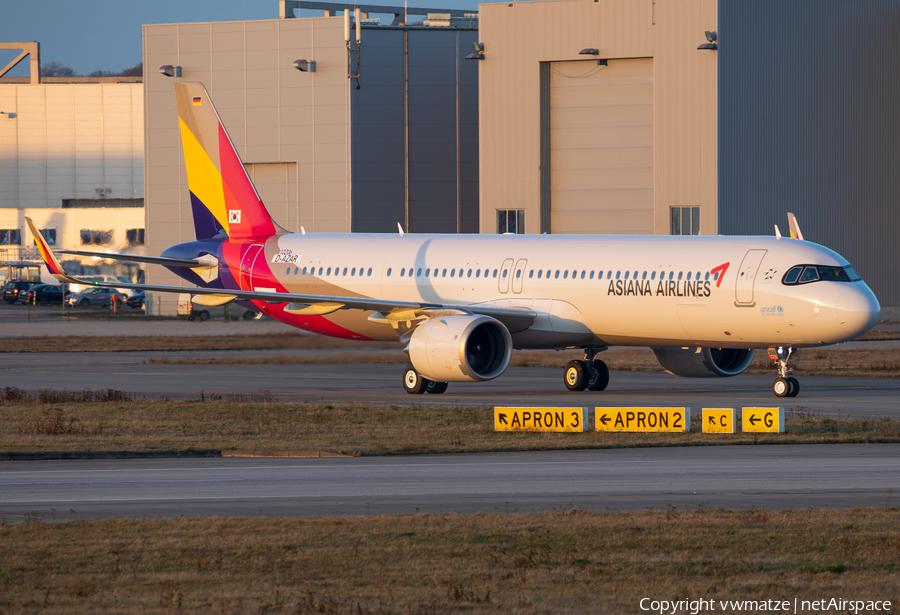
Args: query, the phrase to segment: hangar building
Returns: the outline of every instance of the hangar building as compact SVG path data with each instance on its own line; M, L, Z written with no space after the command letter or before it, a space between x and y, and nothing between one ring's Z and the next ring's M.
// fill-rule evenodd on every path
M479 62L480 147L480 232L508 230L511 218L528 233L773 234L775 223L786 233L787 211L797 214L805 239L829 246L848 258L873 289L890 317L900 316L900 266L900 117L896 101L900 98L900 3L895 0L653 0L564 0L480 5L480 41L484 43L484 59Z
M432 26L376 26L361 19L359 55L354 28L345 42L344 17L282 18L273 20L144 26L146 137L146 181L148 249L157 254L173 243L194 239L172 79L155 71L166 64L180 69L180 79L204 83L264 202L278 223L291 231L326 232L396 232L398 221L409 232L478 232L478 152L477 63L464 61L477 37L477 18L453 10L427 20ZM148 272L154 283L181 284L180 278L155 268ZM300 72L293 65L298 60L315 61L315 71ZM333 13L345 5L303 2Z
M105 77L39 78L39 46L35 43L3 43L3 49L24 49L20 57L31 55L31 77L0 77L0 282L7 277L26 277L36 274L37 267L17 269L11 265L41 262L23 219L30 216L50 244L59 248L122 252L144 254L144 158L143 95L140 77ZM135 281L142 280L139 264L94 261L88 258L65 257L63 266L76 275L103 273L124 275ZM45 282L55 281L44 273Z

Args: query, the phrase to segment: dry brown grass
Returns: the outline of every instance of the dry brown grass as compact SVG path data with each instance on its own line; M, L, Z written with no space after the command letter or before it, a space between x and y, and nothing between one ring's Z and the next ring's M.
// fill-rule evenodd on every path
M883 419L834 420L812 412L788 412L785 434L702 434L698 412L694 414L691 433L628 433L588 432L580 433L494 432L492 407L453 407L286 403L274 401L267 390L251 394L203 395L203 401L136 400L132 401L78 401L80 393L73 394L70 401L47 403L17 395L14 389L7 389L7 397L0 389L0 453L18 453L215 450L234 451L320 451L365 455L664 446L794 443L900 442L900 422Z
M759 509L732 511L714 509L672 510L603 514L575 510L533 514L429 515L279 519L243 518L138 519L44 523L33 517L27 523L0 524L0 613L320 613L343 614L406 613L640 613L641 598L673 600L814 600L835 598L891 601L894 614L900 601L900 508L774 511Z
M88 336L40 336L20 338L4 338L0 352L19 353L61 352L118 352L141 351L176 351L302 349L347 349L384 350L403 349L400 343L367 342L294 332L286 328L285 333L252 335L186 336L113 336L106 337Z

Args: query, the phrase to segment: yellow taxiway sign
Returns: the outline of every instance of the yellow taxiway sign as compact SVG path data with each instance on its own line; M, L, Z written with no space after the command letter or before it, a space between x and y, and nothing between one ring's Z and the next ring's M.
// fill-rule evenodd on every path
M702 411L702 432L707 433L735 433L734 413L734 409L730 408L704 408Z
M763 432L784 433L784 408L742 408L742 432Z
M599 407L595 410L595 430L600 431L653 432L679 432L690 431L690 408L623 408Z
M522 407L495 407L495 431L543 431L566 432L580 432L586 430L587 414L587 408L575 407L528 408Z

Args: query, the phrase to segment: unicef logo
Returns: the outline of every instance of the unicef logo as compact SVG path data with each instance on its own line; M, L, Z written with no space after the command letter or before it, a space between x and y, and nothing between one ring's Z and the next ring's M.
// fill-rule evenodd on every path
M777 312L779 313L783 313L784 309L783 306L778 305L777 308Z
M760 311L762 315L783 315L784 311L783 306L779 305L775 305L771 306L761 306Z

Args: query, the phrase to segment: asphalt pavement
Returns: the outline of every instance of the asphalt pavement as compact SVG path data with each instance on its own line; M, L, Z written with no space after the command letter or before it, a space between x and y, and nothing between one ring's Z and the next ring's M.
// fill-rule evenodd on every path
M194 459L40 461L0 462L0 516L14 522L28 515L49 520L153 516L248 516L369 515L389 513L510 513L578 508L602 511L706 506L739 509L755 506L776 509L885 505L900 494L900 445L803 445L666 448L347 458L261 459L222 458Z

